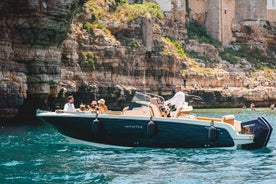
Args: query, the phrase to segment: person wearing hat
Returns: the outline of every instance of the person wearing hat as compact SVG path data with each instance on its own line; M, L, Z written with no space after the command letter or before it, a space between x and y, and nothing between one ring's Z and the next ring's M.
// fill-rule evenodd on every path
M181 86L179 85L178 84L175 88L175 95L170 99L166 101L165 100L165 104L172 105L174 105L177 110L178 108L183 106L185 101L185 96L184 92L181 91Z
M69 112L76 112L76 110L74 104L74 98L71 94L70 96L68 96L67 100L68 102L64 105L64 109L62 110Z
M105 100L104 99L100 99L98 102L99 113L101 114L102 113L106 113L108 110L107 106L105 104Z

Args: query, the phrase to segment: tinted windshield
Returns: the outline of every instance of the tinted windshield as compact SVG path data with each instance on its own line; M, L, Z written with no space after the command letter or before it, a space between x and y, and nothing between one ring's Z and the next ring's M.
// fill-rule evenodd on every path
M154 97L157 97L158 98L160 102L164 101L164 98L161 96L154 94L150 93L146 93L138 92L139 91L135 92L135 94L132 100L132 102L143 101L150 102L150 99Z
M147 94L139 92L135 92L135 94L132 100L132 102L143 101L148 101L149 103L151 96L147 95Z

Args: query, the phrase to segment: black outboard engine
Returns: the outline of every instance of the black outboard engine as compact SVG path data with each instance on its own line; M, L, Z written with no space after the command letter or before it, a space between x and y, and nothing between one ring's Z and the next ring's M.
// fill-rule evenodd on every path
M250 149L254 149L261 148L266 146L269 140L273 129L272 127L267 120L263 117L258 117L257 119L241 123L242 129L242 130L246 131L243 133L249 133L254 135L254 143L243 145L242 146L243 148Z

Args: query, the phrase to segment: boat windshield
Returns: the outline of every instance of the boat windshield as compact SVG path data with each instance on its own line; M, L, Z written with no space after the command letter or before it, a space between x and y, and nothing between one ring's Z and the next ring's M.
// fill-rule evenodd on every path
M133 109L135 107L148 106L150 102L150 99L153 98L157 98L158 102L158 104L159 104L163 103L164 99L163 97L155 94L149 93L144 93L136 91L134 96L130 105L129 104L129 109Z

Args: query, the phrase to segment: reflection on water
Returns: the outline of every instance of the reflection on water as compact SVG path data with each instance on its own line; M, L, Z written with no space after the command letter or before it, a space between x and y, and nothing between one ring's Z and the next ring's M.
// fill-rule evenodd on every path
M41 124L36 126L30 125L24 125L17 127L0 127L0 142L1 146L0 155L0 183L92 183L182 183L276 183L276 137L275 133L276 127L276 111L264 109L258 109L254 111L238 109L209 109L207 110L195 110L194 113L201 116L205 116L220 117L227 114L234 114L237 120L248 120L258 116L262 115L272 124L274 131L270 140L267 148L249 151L240 149L236 150L214 149L156 149L136 148L127 150L109 149L103 149L80 145L72 145L67 143L64 137L59 134L54 128L46 124Z

